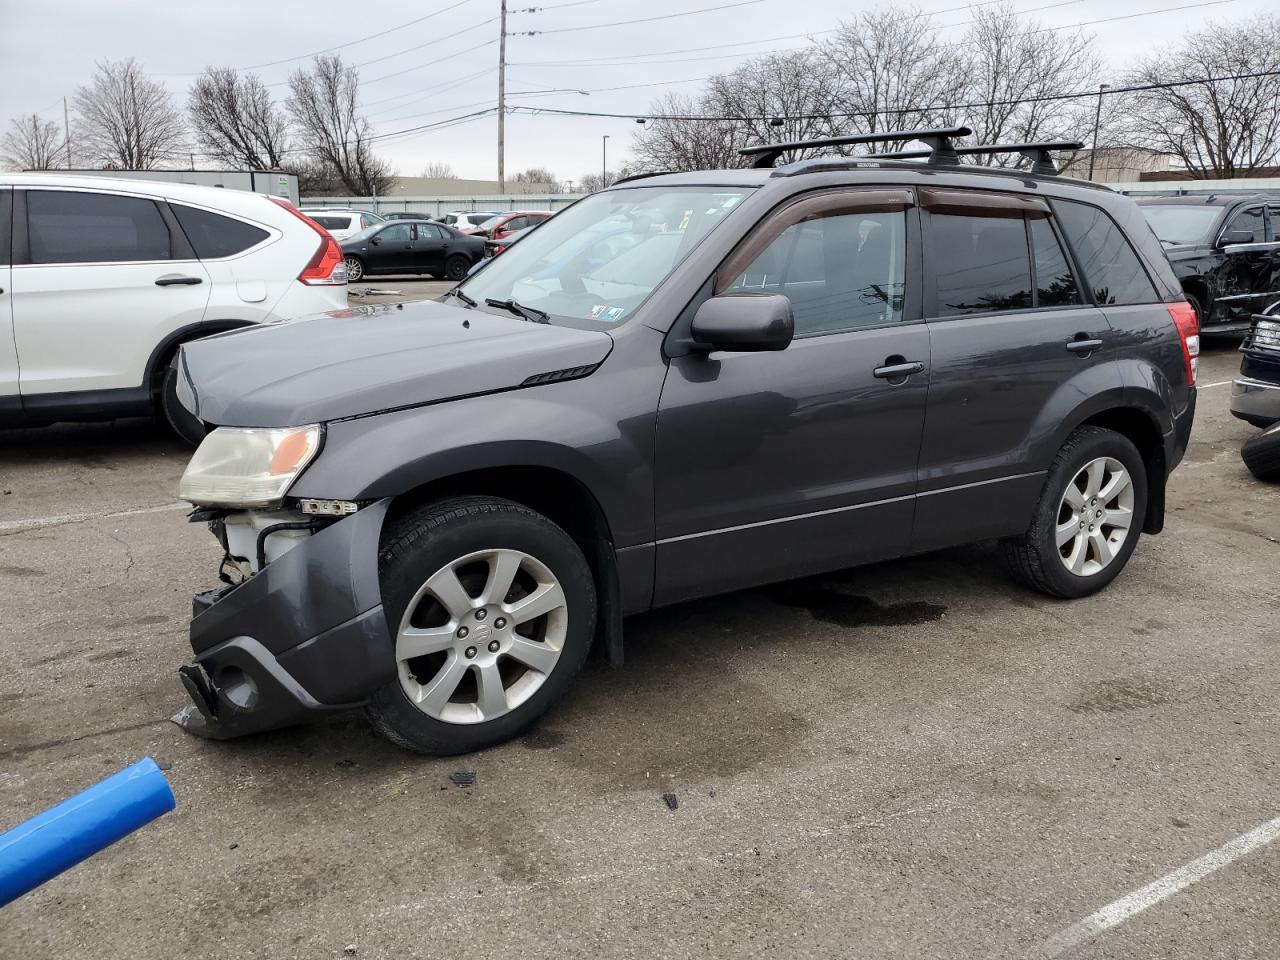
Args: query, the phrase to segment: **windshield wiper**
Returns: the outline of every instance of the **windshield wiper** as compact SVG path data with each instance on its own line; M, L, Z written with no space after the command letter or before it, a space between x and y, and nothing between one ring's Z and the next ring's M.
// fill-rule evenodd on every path
M485 303L489 306L500 308L512 313L526 320L537 323L548 324L550 315L541 310L523 305L512 299L486 298Z
M446 296L452 296L458 299L466 305L473 308L478 305L476 301L468 295L462 292L460 288L455 287L446 294Z

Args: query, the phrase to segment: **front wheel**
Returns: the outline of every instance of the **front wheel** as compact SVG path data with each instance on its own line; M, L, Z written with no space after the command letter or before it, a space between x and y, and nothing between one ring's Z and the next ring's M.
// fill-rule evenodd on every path
M445 273L447 278L452 281L459 281L466 277L467 273L470 268L470 263L465 256L456 255L449 258L445 264Z
M486 497L459 497L419 507L393 523L380 553L379 569L388 624L394 635L397 677L373 695L367 711L375 730L397 745L425 754L448 755L485 748L523 733L565 693L584 662L595 630L596 596L591 570L576 543L548 518L512 501Z
M1053 460L1027 533L1003 542L1005 557L1014 575L1028 585L1046 594L1066 598L1082 597L1102 589L1118 575L1135 548L1145 516L1147 497L1147 477L1144 463L1135 445L1120 433L1090 425L1074 431Z

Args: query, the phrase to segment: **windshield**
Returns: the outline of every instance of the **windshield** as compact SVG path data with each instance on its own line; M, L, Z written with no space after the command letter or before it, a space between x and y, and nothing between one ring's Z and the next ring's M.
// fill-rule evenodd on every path
M379 223L352 234L343 240L343 243L352 243L365 242L383 227L383 223Z
M544 223L462 284L467 295L483 304L487 299L510 300L550 315L551 322L604 330L625 320L672 271L716 224L746 196L744 189L637 187L598 193L585 198Z
M498 216L494 216L482 221L478 224L479 228L483 231L491 230L499 224L499 222L503 220L505 215L500 215Z
M1211 231L1221 212L1221 208L1172 204L1142 204L1141 208L1157 238L1169 244L1192 244L1206 242Z

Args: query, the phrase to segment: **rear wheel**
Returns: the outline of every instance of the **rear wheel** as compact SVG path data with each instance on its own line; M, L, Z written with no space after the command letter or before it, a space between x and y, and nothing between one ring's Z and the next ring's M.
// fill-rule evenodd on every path
M1086 426L1075 431L1061 448L1048 473L1031 525L1024 535L1003 542L1006 559L1015 575L1026 584L1049 595L1067 598L1083 597L1101 589L1118 575L1135 548L1146 512L1147 480L1144 462L1134 444L1121 434L1100 427Z
M460 281L466 276L470 266L470 262L465 256L455 255L448 258L445 264L445 274L448 279L452 281Z
M1241 456L1247 468L1260 481L1275 483L1280 482L1280 424L1276 424L1264 432L1247 440L1241 448Z
M364 277L364 266L362 262L358 257L350 256L345 258L348 282L358 282Z
M389 531L379 561L386 616L394 636L397 677L374 695L366 711L378 732L401 747L428 754L454 754L485 748L523 733L565 693L586 658L594 630L596 601L593 577L581 550L565 532L547 518L512 501L483 497L462 497L423 506L402 517Z
M208 432L208 426L183 406L177 396L178 368L179 354L175 353L166 370L160 397L160 407L165 419L177 435L192 446L198 446Z

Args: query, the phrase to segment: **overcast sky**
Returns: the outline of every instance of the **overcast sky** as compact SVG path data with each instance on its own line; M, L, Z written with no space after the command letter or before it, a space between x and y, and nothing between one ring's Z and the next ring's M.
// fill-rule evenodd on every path
M377 0L365 3L313 0L306 4L264 4L256 0L201 2L130 0L114 3L0 0L5 27L0 32L0 122L31 111L62 122L62 99L90 77L96 60L135 57L185 105L187 85L204 66L262 67L256 71L284 98L288 73L308 55L383 31L388 33L337 50L360 69L363 102L378 135L492 108L495 100L499 0ZM666 91L697 92L701 78L730 69L753 54L802 46L806 35L819 37L866 4L821 0L759 0L709 12L689 13L735 0L510 0L509 32L544 30L540 35L508 37L510 103L621 113L645 111L654 97ZM1275 0L1224 0L1210 4L1188 0L1013 0L1014 9L1049 28L1154 11L1151 15L1086 25L1115 71L1128 60L1210 22L1241 19L1274 7ZM609 166L629 154L634 121L540 115L507 118L507 173L542 165L569 180L600 169L602 136L609 135ZM496 178L496 119L490 115L451 127L392 138L379 145L401 175L417 175L428 160L448 162L461 177ZM961 32L972 13L956 0L924 0L919 4L949 36ZM591 91L522 96L518 94L565 88ZM659 18L647 23L617 24L641 18Z

